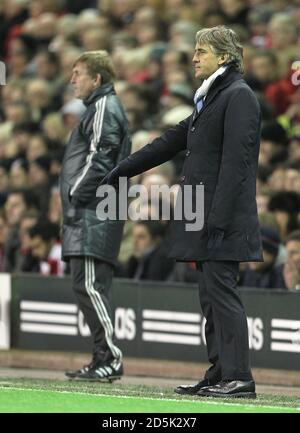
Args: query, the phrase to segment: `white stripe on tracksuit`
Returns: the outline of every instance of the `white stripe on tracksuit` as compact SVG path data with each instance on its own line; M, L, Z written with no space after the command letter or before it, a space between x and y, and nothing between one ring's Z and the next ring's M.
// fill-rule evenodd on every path
M95 277L95 266L94 259L89 257L85 257L85 283L87 292L94 307L101 324L104 329L107 343L114 357L119 361L122 359L122 353L120 349L116 346L114 344L112 339L113 335L113 326L102 299L100 293L94 289Z
M102 133L103 121L105 109L107 96L106 95L95 103L96 111L94 116L93 129L93 136L90 145L90 152L87 158L86 164L84 167L82 172L71 189L69 194L72 196L86 175L89 169L92 164L92 159L96 152L97 154L97 145L100 141L101 135Z

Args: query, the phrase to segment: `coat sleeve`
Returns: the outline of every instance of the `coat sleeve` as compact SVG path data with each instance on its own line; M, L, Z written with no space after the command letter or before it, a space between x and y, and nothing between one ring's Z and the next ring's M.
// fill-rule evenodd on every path
M175 126L165 131L162 135L151 142L119 163L121 176L132 177L137 175L163 163L173 158L178 153L186 148L187 144L187 136L190 117L189 117L180 122Z
M96 191L100 182L111 169L115 166L117 158L121 148L123 133L123 126L118 116L113 113L111 109L109 112L106 103L106 96L96 103L96 111L93 120L93 127L90 133L84 133L89 145L89 152L87 155L86 163L69 192L72 205L77 207L84 206L96 198Z
M236 206L238 206L238 199L242 186L248 175L252 157L253 159L254 148L259 140L260 130L260 111L258 103L253 93L248 88L243 88L233 94L230 99L225 113L224 124L224 130L222 154L217 184L210 211L207 223L210 229L219 229L225 231L231 223L236 211Z

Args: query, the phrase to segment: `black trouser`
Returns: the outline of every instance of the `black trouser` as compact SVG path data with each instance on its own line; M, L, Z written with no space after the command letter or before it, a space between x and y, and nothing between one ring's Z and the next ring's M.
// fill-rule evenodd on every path
M237 283L239 268L239 263L234 261L206 261L197 264L199 279L199 290L200 302L203 314L206 319L205 332L207 347L208 359L212 365L204 376L213 382L217 382L221 380L252 380L249 358L249 349L247 319L240 297L237 290Z
M111 288L113 273L113 267L108 263L89 257L72 257L70 260L70 266L73 289L76 296L79 308L82 312L91 332L93 340L93 356L100 360L107 361L114 359L121 359L122 355L121 350L114 344L114 333L111 308Z

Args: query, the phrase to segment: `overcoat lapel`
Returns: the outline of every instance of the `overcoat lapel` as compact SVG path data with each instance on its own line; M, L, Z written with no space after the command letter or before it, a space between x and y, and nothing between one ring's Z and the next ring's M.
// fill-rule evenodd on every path
M192 118L192 123L193 123L204 113L207 108L213 101L221 91L227 87L234 81L241 79L241 74L237 72L236 72L232 75L228 76L229 71L233 68L229 67L225 74L218 77L216 79L211 88L208 92L206 99L204 100L204 104L202 109L201 109L199 113L198 113L196 107L194 110Z

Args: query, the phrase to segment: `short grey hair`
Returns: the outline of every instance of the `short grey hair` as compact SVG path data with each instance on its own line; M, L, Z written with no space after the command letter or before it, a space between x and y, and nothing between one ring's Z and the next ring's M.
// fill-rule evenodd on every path
M88 72L91 77L96 77L98 73L101 74L102 84L105 84L109 82L113 82L116 76L113 64L111 58L109 54L106 50L98 50L96 51L87 51L81 54L75 61L73 67L80 63L85 64Z
M205 28L202 29L196 33L196 43L201 44L209 45L212 51L217 55L227 55L228 59L227 63L234 63L238 71L242 73L244 71L243 64L243 48L235 31L231 29L224 26L215 26L217 27Z

